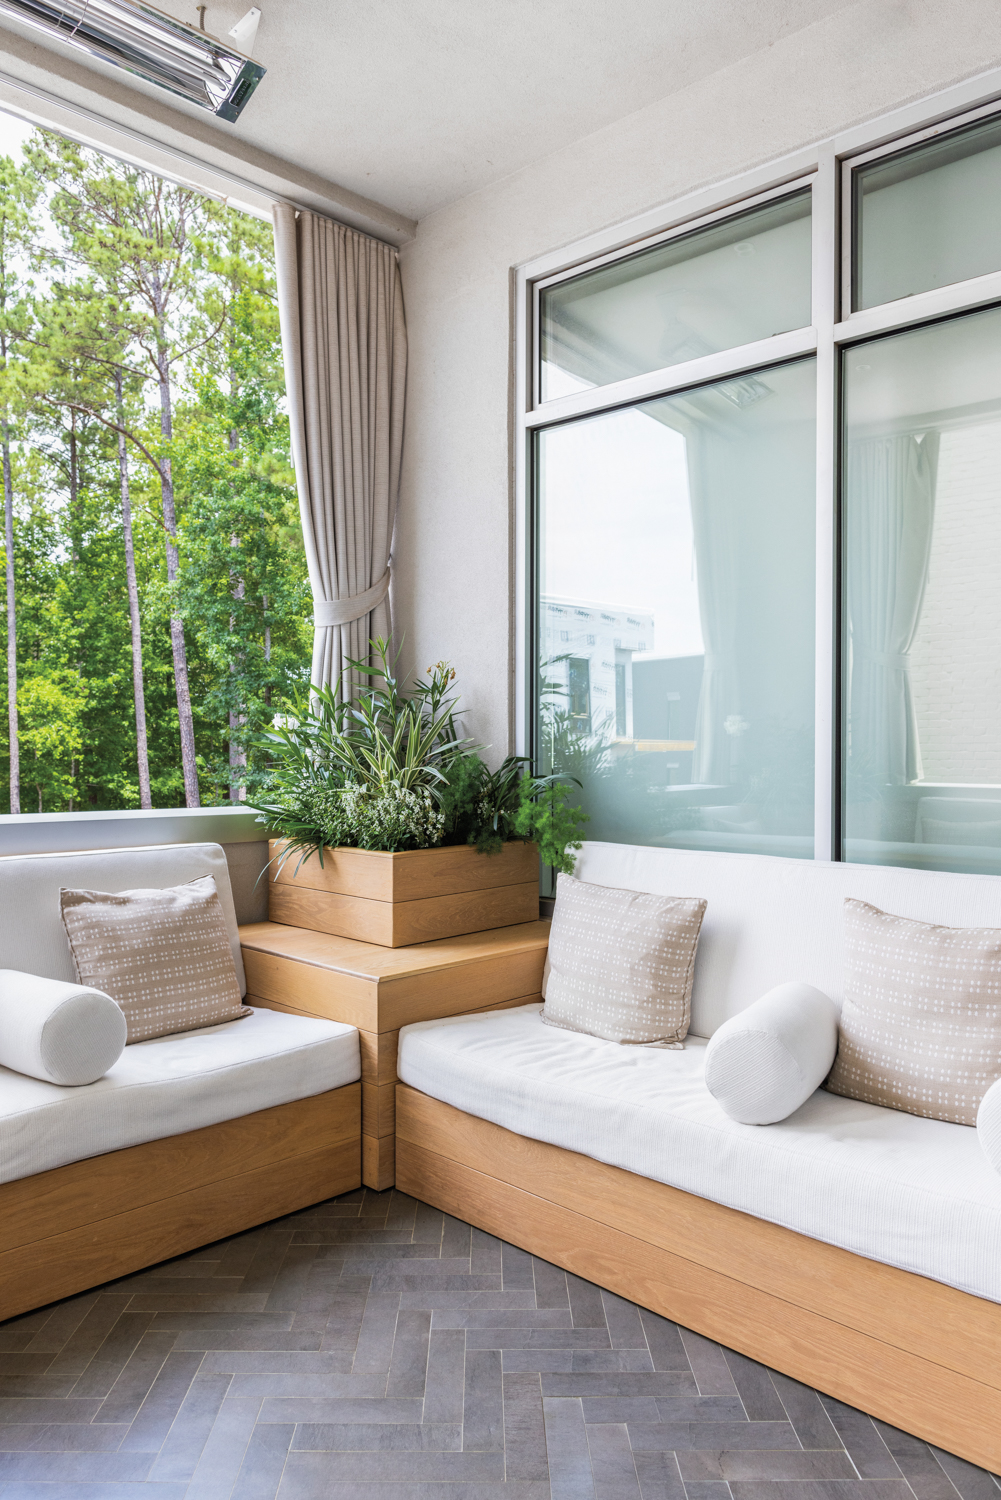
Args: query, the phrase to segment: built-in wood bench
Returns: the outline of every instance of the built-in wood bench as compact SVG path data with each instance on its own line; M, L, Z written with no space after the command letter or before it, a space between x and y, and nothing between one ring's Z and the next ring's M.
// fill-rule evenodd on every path
M395 1181L395 1099L397 1046L400 1027L415 1022L539 1001L550 923L537 921L407 947L389 948L274 922L244 925L240 930L248 987L247 1004L338 1020L356 1026L360 1032L362 1069L362 1173L364 1185L382 1191Z

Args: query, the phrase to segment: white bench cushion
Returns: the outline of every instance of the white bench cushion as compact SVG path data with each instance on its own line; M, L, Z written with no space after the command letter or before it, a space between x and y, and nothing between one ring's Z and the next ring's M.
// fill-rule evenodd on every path
M728 1117L704 1087L705 1043L690 1035L682 1052L631 1048L542 1025L539 1005L408 1026L400 1034L398 1073L405 1084L516 1133L572 1150L785 1226L802 1234L1001 1302L1001 1179L988 1162L973 1128L905 1114L818 1091L784 1122L765 1127L741 1124Z
M128 1046L106 1075L90 1085L68 1089L0 1067L0 1183L136 1144L178 1134L341 1087L361 1077L358 1030L345 1024L255 1008L251 1015L238 1022L157 1038Z

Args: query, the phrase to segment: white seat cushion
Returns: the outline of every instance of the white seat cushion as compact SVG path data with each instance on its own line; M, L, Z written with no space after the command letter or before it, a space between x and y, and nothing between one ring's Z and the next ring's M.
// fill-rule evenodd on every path
M817 1092L784 1122L766 1127L740 1124L727 1116L703 1084L705 1042L690 1035L682 1052L625 1048L585 1035L546 1028L534 1006L413 1025L400 1031L399 1078L418 1090L520 1134L566 1148L788 1227L800 1233L1001 1302L1001 1181L981 1149L976 1130Z
M358 1030L345 1024L256 1008L237 1027L231 1023L157 1038L129 1046L105 1076L84 1087L68 1089L0 1068L0 1182L14 1180L72 1162L144 1142L189 1131L347 1085L361 1077Z

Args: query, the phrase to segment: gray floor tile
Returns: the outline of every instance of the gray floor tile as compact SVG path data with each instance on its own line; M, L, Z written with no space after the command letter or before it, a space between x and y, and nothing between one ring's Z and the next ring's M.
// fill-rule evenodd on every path
M757 1362L731 1350L726 1350L725 1357L750 1421L779 1421L786 1419L786 1411L770 1378L769 1371Z
M721 1450L725 1448L800 1449L791 1424L784 1422L706 1422L692 1421L655 1424L629 1424L629 1437L634 1450L651 1449L680 1451L686 1449Z
M50 1451L61 1452L94 1451L117 1451L128 1428L124 1426L96 1425L92 1423L74 1423L9 1424L0 1426L0 1452Z
M230 1500L273 1500L281 1483L294 1430L293 1425L259 1425L254 1430L247 1445L242 1464Z
M718 1344L686 1329L681 1329L680 1333L685 1351L701 1394L707 1396L736 1394L736 1386L722 1350Z
M503 1452L504 1434L501 1357L499 1351L491 1349L470 1350L467 1341L463 1402L463 1451Z
M602 1291L601 1296L605 1320L609 1331L611 1345L615 1349L648 1350L647 1341L638 1309L635 1305L610 1292Z
M624 1425L587 1425L587 1438L596 1500L640 1500L640 1488L633 1457Z
M370 1295L365 1308L357 1343L353 1368L356 1373L388 1374L396 1331L396 1325L399 1308L399 1293L386 1292Z
M938 1462L951 1481L961 1500L998 1500L1001 1495L1001 1488L991 1475L964 1460L936 1448L931 1448Z
M517 1289L534 1289L534 1276L532 1266L532 1257L524 1251L512 1245L504 1243L502 1247L502 1264L503 1284L504 1290Z
M787 1416L792 1423L800 1442L805 1449L825 1449L843 1447L842 1441L831 1421L826 1409L815 1391L788 1377L776 1372L770 1372L771 1382L781 1401Z
M398 1312L395 1338L385 1394L390 1397L424 1397L432 1314L427 1311L408 1310Z
M537 1304L539 1308L555 1308L569 1310L569 1299L566 1274L563 1270L533 1256L533 1267Z
M737 1449L707 1450L680 1450L677 1454L679 1467L686 1484L691 1480L724 1480L767 1479L775 1481L807 1481L856 1480L857 1474L845 1450L782 1451Z
M469 1258L471 1254L471 1230L470 1226L445 1214L441 1252L442 1258Z
M634 1450L633 1457L641 1492L642 1500L686 1500L685 1487L679 1472L676 1456L673 1451L667 1452Z
M540 1309L532 1307L516 1308L451 1308L434 1309L433 1326L436 1330L442 1328L493 1329L570 1329L572 1325L569 1309Z
M587 1281L568 1273L567 1282L574 1328L583 1329L600 1329L608 1333L600 1288Z
M201 1361L200 1353L180 1352L173 1350L164 1363L122 1443L122 1448L128 1451L157 1452L163 1444L194 1379Z
M112 1386L95 1419L99 1423L129 1423L133 1421L171 1351L176 1335L169 1333L146 1333L141 1339ZM96 1359L84 1374L88 1375L97 1363ZM75 1389L83 1385L84 1376Z
M169 1481L190 1480L193 1474L232 1378L225 1374L199 1374L195 1378L181 1404L151 1471L151 1479Z
M691 1372L690 1362L678 1327L672 1322L644 1309L639 1311L646 1339L656 1370Z
M571 1398L544 1397L543 1402L547 1447L549 1460L552 1500L596 1500L586 1431L579 1400Z
M222 1402L213 1425L197 1463L186 1496L186 1500L219 1500L229 1496L240 1472L260 1409L260 1402L255 1400L237 1400L227 1396Z
M822 1401L862 1480L898 1480L901 1476L901 1472L872 1421L869 1417L830 1398L822 1397Z
M142 1481L146 1479L152 1463L152 1456L134 1453L78 1451L68 1452L43 1451L28 1453L0 1453L0 1483L28 1479L38 1481L72 1481L80 1483L120 1483L126 1481Z
M508 1480L525 1480L548 1481L549 1475L545 1423L539 1374L505 1372L503 1379L504 1434L506 1461L506 1476Z
M381 1448L362 1452L346 1451L306 1452L294 1450L288 1458L288 1493L321 1494L320 1483L364 1483L366 1493L369 1484L378 1482L415 1483L432 1481L477 1484L489 1483L500 1484L504 1479L504 1452L428 1451L403 1451Z
M649 1372L573 1372L569 1375L544 1375L543 1380L544 1396L639 1396L660 1397L693 1396L697 1393L691 1372L670 1370Z
M368 1399L308 1398L268 1398L262 1404L260 1421L267 1423L412 1423L421 1421L424 1403L420 1399L400 1398L377 1400Z
M298 1451L366 1451L388 1449L407 1452L424 1451L460 1451L462 1432L461 1424L425 1424L403 1424L302 1424L296 1428L292 1449Z
M422 1420L428 1423L443 1424L462 1423L464 1383L465 1379L465 1332L461 1330L436 1330L432 1327L430 1336L426 1390Z

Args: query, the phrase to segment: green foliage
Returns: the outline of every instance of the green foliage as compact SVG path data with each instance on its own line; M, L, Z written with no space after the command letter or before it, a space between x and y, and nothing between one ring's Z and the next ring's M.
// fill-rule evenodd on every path
M372 655L365 661L350 661L358 695L353 700L327 687L298 693L287 715L264 737L275 765L260 796L250 799L270 831L290 841L281 860L298 851L302 860L318 850L321 864L325 845L396 851L432 847L442 842L446 824L441 805L450 765L469 751L469 742L458 738L455 727L454 670L440 661L407 691L397 678L386 640L371 641Z
M18 632L16 645L23 810L133 807L141 804L120 442L125 442L125 491L130 503L152 805L184 805L179 716L170 630L171 615L183 621L200 798L218 804L261 784L270 751L260 736L272 723L275 705L306 684L311 643L311 607L289 443L270 227L227 206L39 130L26 146L24 166L0 158L0 419L9 429ZM0 811L6 811L8 694L5 677L0 682ZM166 480L175 509L176 578L169 580L163 500Z
M322 865L324 847L357 847L391 852L450 844L472 844L483 854L497 853L510 838L539 842L543 860L570 874L574 861L568 850L581 848L577 831L587 815L568 804L569 778L557 775L538 778L525 773L524 757L509 757L492 773L471 742L457 735L453 668L440 661L407 690L398 680L386 640L373 640L371 658L350 664L362 688L353 702L327 688L299 694L285 717L266 736L275 764L262 794L252 801L270 832L288 841L279 863L298 853L300 864L317 851Z

